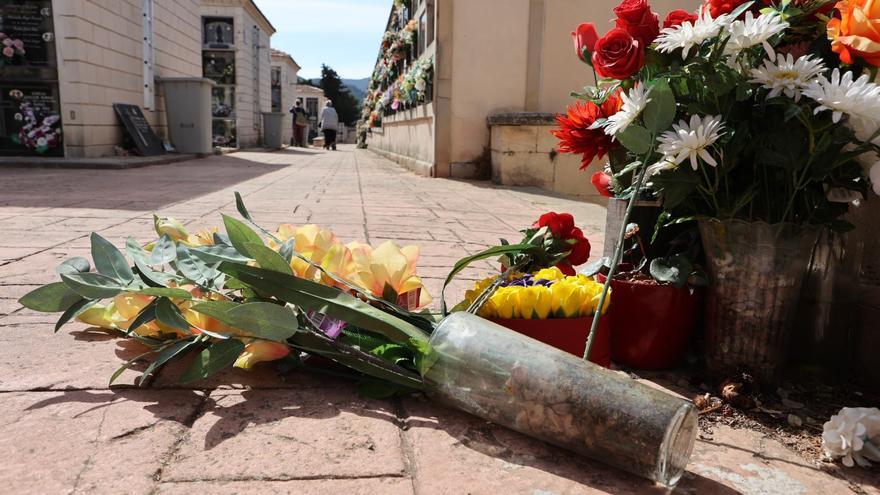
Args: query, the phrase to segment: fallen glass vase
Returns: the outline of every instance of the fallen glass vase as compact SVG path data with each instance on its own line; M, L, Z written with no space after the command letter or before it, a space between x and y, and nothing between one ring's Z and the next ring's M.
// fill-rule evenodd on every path
M429 395L479 417L654 481L670 489L680 480L689 461L697 434L698 414L691 403L561 351L469 313L462 312L450 315L439 324L429 340L437 359L425 375Z

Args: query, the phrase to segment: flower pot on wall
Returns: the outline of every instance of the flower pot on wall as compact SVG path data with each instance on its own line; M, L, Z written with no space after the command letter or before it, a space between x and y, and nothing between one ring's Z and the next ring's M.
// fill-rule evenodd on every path
M611 324L611 350L613 360L617 363L640 369L668 369L676 366L684 357L689 339L694 329L700 309L701 293L698 289L688 286L678 288L671 285L660 285L651 280L622 280L616 279L612 281L613 300L608 313Z
M743 367L748 369L763 381L771 381L776 378L784 363L792 320L799 301L801 288L812 251L822 229L814 226L793 224L768 224L763 222L721 221L714 219L703 219L699 223L710 279L706 311L706 364L710 372L719 375L735 372Z
M579 357L583 356L593 319L591 316L584 318L556 319L491 319L493 322L561 350ZM601 319L589 358L590 361L604 367L609 367L611 363L610 320L607 315Z

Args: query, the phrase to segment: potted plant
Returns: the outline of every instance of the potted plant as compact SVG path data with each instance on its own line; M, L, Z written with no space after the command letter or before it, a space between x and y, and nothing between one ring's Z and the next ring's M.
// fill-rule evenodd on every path
M614 296L609 312L611 335L611 354L614 362L638 369L669 369L679 364L685 355L690 337L694 330L700 313L705 275L694 263L699 250L698 233L692 230L683 234L673 243L675 254L653 258L649 257L649 250L639 233L639 226L633 223L628 226L626 240L628 244L611 284ZM584 275L596 275L598 281L604 283L607 277L610 259L603 258L585 269Z
M515 273L506 275L498 287L478 310L478 315L505 327L579 357L583 356L589 332L594 316L598 311L598 301L602 286L592 278L583 275L567 276L557 266L540 270L530 274ZM599 327L596 343L590 353L589 360L601 366L609 367L611 363L610 321L606 319ZM474 288L466 293L464 305L471 306L489 285L490 287L501 275L485 279L475 284ZM610 302L608 298L601 313L606 314Z
M618 26L600 38L591 25L577 30L578 52L604 80L579 97L602 111L581 124L593 134L581 134L581 141L613 139L624 147L635 180L631 196L636 197L647 182L662 196L664 212L672 221L698 220L709 273L706 362L711 372L722 374L747 366L757 377L772 380L780 370L788 342L789 326L810 254L822 228L846 229L850 226L840 219L853 199L867 196L871 176L879 186L880 87L872 82L880 57L865 48L877 44L872 31L859 28L878 21L876 12L858 2L840 2L832 18L827 17L835 5L832 1L729 2L694 13L674 11L661 26L645 0L625 0L615 9Z
M574 267L584 264L589 258L591 247L580 228L576 227L573 216L567 213L550 212L541 216L532 227L522 231L524 237L520 243L513 245L502 239L502 244L461 260L455 266L447 278L444 288L462 270L474 261L492 258L500 258L501 274L480 281L453 310L475 313L508 328L575 355L583 356L592 323L598 311L601 286L594 279L577 274ZM610 366L610 349L609 326L607 320L598 331L596 344L590 353L590 360L605 367ZM604 314L607 310L610 302L607 298L602 305Z

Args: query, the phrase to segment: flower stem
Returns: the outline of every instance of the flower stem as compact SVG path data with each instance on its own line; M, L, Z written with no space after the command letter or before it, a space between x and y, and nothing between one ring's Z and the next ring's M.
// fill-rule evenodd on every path
M643 159L639 169L639 174L622 220L620 232L618 238L618 243L615 249L607 277L601 293L596 311L594 315L589 335L587 340L583 359L588 361L590 353L595 342L595 337L605 305L613 278L617 271L625 246L625 242L628 222L635 205L638 200L640 193L645 181L648 161L653 151L653 146ZM656 138L652 135L651 142Z

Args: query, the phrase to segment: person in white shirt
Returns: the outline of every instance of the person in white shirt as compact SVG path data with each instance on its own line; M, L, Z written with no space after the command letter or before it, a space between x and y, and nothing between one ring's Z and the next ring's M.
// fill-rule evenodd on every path
M336 111L333 107L333 102L328 100L326 103L321 115L320 123L322 131L324 135L324 148L329 149L336 150L336 140L339 123L338 115Z

